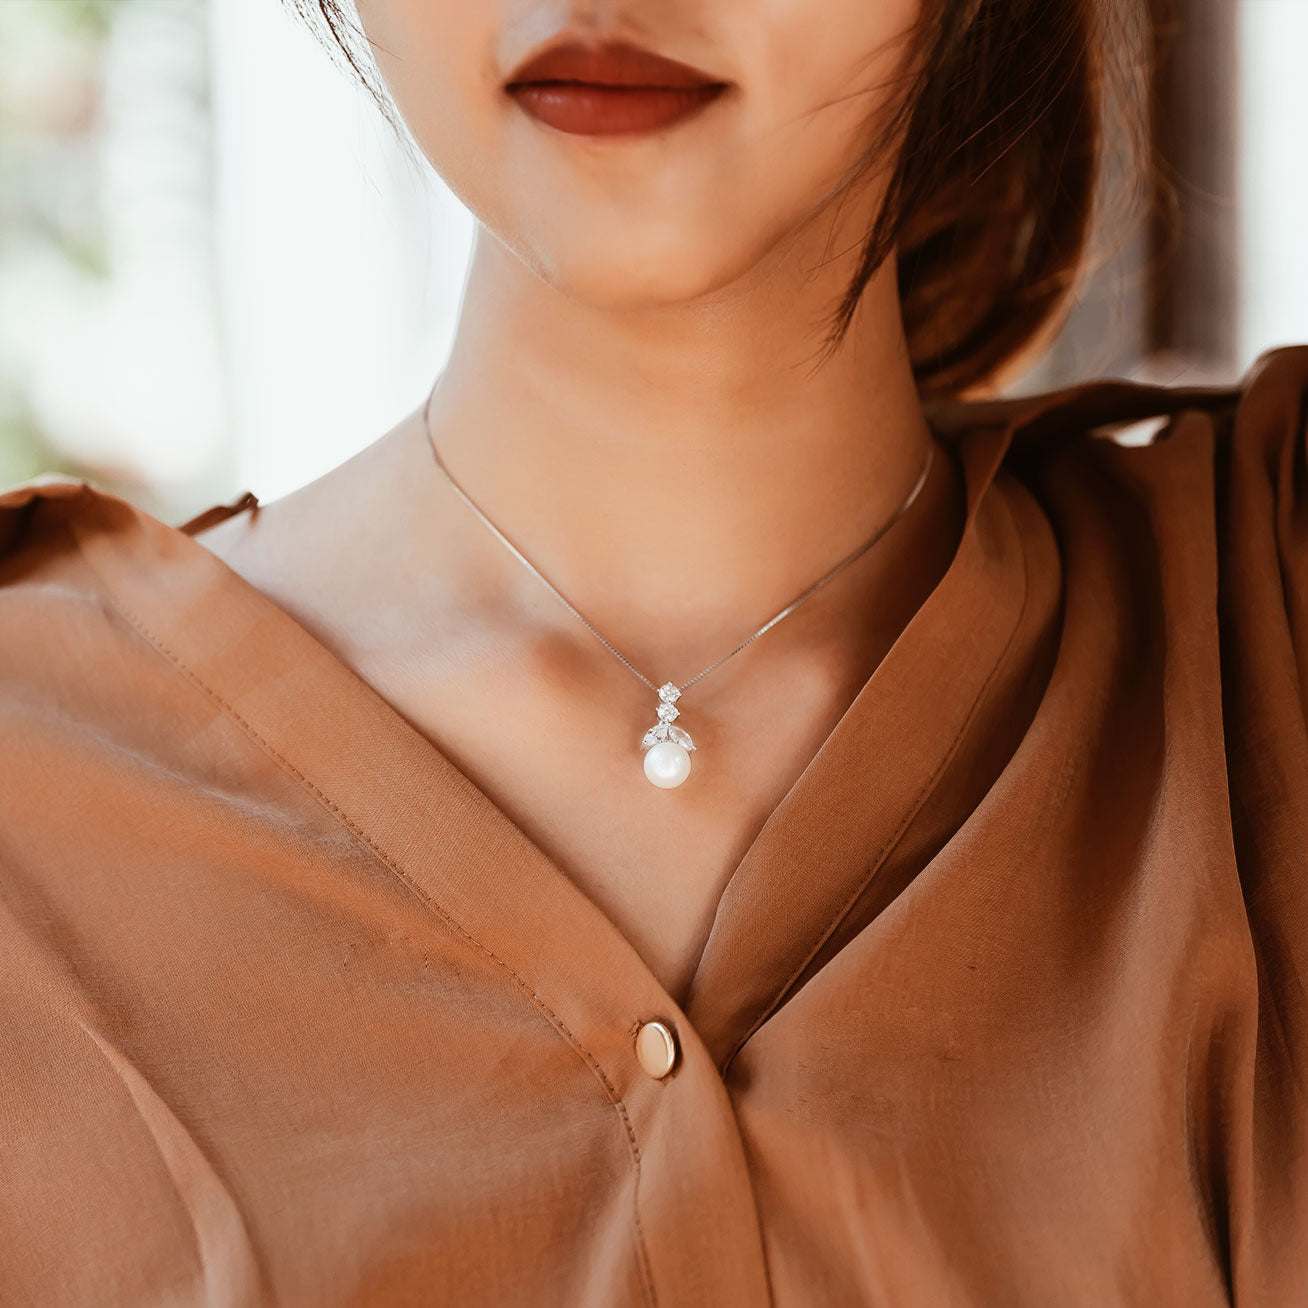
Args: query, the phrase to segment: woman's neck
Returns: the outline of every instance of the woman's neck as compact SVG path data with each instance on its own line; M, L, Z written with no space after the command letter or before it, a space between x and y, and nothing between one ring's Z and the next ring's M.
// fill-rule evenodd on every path
M431 396L429 434L451 474L488 516L601 631L661 665L706 665L787 604L894 515L918 479L932 435L922 412L907 355L891 257L871 282L842 346L818 366L822 326L851 270L843 258L805 276L793 251L710 300L664 308L598 307L564 295L482 233L467 277L456 344ZM470 553L469 591L493 606L542 588L462 505L443 516L485 545ZM887 541L846 570L845 597L886 583L877 559L899 553ZM940 466L921 499L938 507L950 473Z

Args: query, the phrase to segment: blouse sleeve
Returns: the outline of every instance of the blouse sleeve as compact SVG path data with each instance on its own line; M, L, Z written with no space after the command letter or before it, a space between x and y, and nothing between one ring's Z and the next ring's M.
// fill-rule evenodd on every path
M1256 1029L1235 1035L1245 1076L1238 1092L1242 1102L1221 1105L1227 1125L1225 1148L1232 1286L1236 1304L1308 1302L1308 1096L1308 345L1267 351L1249 370L1237 401L1217 419L1216 478L1223 711L1234 844L1258 986Z

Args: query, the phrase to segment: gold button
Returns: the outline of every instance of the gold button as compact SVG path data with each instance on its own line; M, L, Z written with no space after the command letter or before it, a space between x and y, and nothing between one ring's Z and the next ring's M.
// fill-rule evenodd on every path
M675 1065L677 1057L677 1042L670 1027L657 1019L643 1024L636 1035L635 1046L638 1059L645 1071L657 1080L667 1075Z

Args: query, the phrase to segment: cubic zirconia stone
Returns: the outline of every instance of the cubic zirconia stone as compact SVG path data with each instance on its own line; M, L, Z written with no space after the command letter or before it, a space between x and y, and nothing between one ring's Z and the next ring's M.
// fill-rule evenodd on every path
M679 716L679 711L672 703L663 703L658 706L657 714L661 722L670 722Z
M689 735L684 729L673 726L667 728L668 734L668 738L679 744L689 751L697 749Z
M642 740L642 749L648 748L653 744L670 739L670 731L680 731L680 729L671 727L666 722L660 722L647 730Z
M681 691L673 683L669 682L659 688L658 693L661 700L666 704L672 704L680 697Z

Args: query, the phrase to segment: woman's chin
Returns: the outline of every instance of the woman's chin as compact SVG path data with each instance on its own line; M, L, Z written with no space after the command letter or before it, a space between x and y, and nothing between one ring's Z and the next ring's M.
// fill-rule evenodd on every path
M634 312L682 305L712 296L745 274L751 261L739 259L739 251L707 251L689 242L682 245L654 242L644 245L619 232L609 237L596 236L578 247L540 252L539 247L528 261L545 281L570 298L608 312Z

